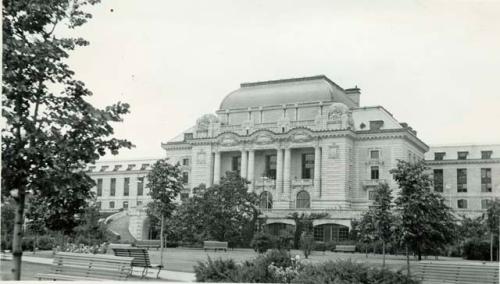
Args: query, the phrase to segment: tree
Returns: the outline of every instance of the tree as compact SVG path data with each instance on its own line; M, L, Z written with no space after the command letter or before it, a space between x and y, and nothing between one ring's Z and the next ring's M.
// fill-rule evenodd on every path
M397 167L390 171L400 188L399 195L395 201L400 220L399 228L401 237L401 242L415 250L418 256L418 260L421 260L422 250L426 248L438 248L442 247L453 239L455 221L450 208L445 204L444 199L441 195L431 191L431 187L432 183L423 160L414 163L398 160Z
M377 188L375 194L375 198L371 212L371 219L373 222L375 237L382 242L383 262L383 267L385 267L385 250L386 244L391 240L392 236L392 228L394 224L394 217L391 211L392 206L391 204L392 198L391 191L387 183L380 183Z
M357 224L356 231L358 231L358 235L357 238L362 242L366 244L365 250L366 256L367 258L368 256L368 244L372 242L376 239L376 231L374 219L373 212L372 210L369 210L363 214L361 218Z
M76 237L76 243L83 243L87 245L99 245L103 243L108 241L108 234L106 226L103 221L101 217L99 212L99 208L94 204L88 204L80 218L79 224L74 229Z
M300 246L300 240L303 232L312 233L313 231L313 220L327 218L329 215L326 213L315 213L307 214L303 213L299 214L298 212L294 212L290 214L285 218L294 220L295 224L294 243L294 248L299 250Z
M59 207L64 202L87 199L92 185L82 170L86 164L94 162L108 151L115 155L120 148L133 146L129 141L109 137L114 133L110 122L119 122L128 111L129 105L120 103L101 109L96 108L85 100L92 94L81 81L74 79L74 73L66 63L70 51L79 46L89 45L87 41L81 38L61 38L56 35L56 29L60 24L71 30L86 23L91 15L82 10L86 5L95 4L99 0L60 0L56 1L28 0L4 0L3 5L3 40L2 115L5 122L2 131L2 195L12 197L16 205L13 234L13 278L19 281L22 253L21 245L26 196L28 192L35 198L47 198L50 209L60 215L68 213Z
M148 173L147 178L148 182L147 186L150 190L150 195L153 201L148 204L148 214L156 216L161 222L160 234L161 244L161 265L163 265L164 231L165 218L171 217L172 213L176 208L175 199L180 193L183 188L182 175L179 164L173 165L168 163L168 159L160 159L153 164L151 171Z
M498 259L500 260L500 199L496 199L490 203L490 205L487 210L487 226L490 233L490 261L493 261L494 257L493 256L493 249L494 235L497 234L499 238L499 257Z

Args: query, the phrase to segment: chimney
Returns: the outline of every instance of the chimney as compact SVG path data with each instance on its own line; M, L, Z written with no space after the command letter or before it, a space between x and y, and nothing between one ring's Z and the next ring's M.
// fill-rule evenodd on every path
M353 88L345 89L345 92L347 95L356 105L358 108L360 105L360 93L361 95L360 89L356 86Z

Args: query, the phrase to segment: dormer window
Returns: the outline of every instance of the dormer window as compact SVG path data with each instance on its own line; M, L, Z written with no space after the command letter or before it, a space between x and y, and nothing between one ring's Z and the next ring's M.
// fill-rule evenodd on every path
M492 153L492 151L481 151L481 159L491 159Z
M131 171L135 166L135 164L128 164L126 171Z
M370 121L369 124L370 124L369 126L370 130L379 130L383 127L384 123L384 121L382 120L376 120L374 121Z
M458 152L457 154L458 160L466 160L467 158L468 152L466 151L462 151L464 152Z
M434 155L434 160L443 160L446 153L444 152L435 152Z
M113 171L117 171L123 166L120 165L115 165Z
M370 159L374 159L377 160L380 158L380 154L379 150L370 150Z
M146 164L142 164L140 170L146 170L149 165L150 164L144 163Z
M106 171L109 167L108 165L104 165L106 166L102 166L100 170L100 172L102 172Z

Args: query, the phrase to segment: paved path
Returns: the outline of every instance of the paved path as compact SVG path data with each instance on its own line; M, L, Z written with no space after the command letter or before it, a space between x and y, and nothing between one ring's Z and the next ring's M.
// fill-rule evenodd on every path
M120 240L123 241L127 241L131 242L135 241L135 239L130 233L128 227L129 227L129 223L130 217L126 214L114 220L109 224L107 225L109 229L119 234L120 236Z

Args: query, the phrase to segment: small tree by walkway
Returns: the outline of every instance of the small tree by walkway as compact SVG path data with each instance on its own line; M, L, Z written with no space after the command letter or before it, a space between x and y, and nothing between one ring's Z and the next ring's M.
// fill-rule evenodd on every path
M493 252L494 254L493 249L494 235L497 235L499 239L499 252L498 259L500 262L500 199L495 199L495 200L491 202L489 207L488 207L486 216L487 216L486 222L487 224L488 230L490 234L490 261L494 261Z
M392 201L392 196L391 191L387 183L380 183L376 189L375 198L372 209L370 209L374 228L373 227L375 236L378 240L382 241L383 263L382 267L385 267L385 252L386 244L391 240L393 232L394 221L394 217L391 211L392 207L391 203Z

